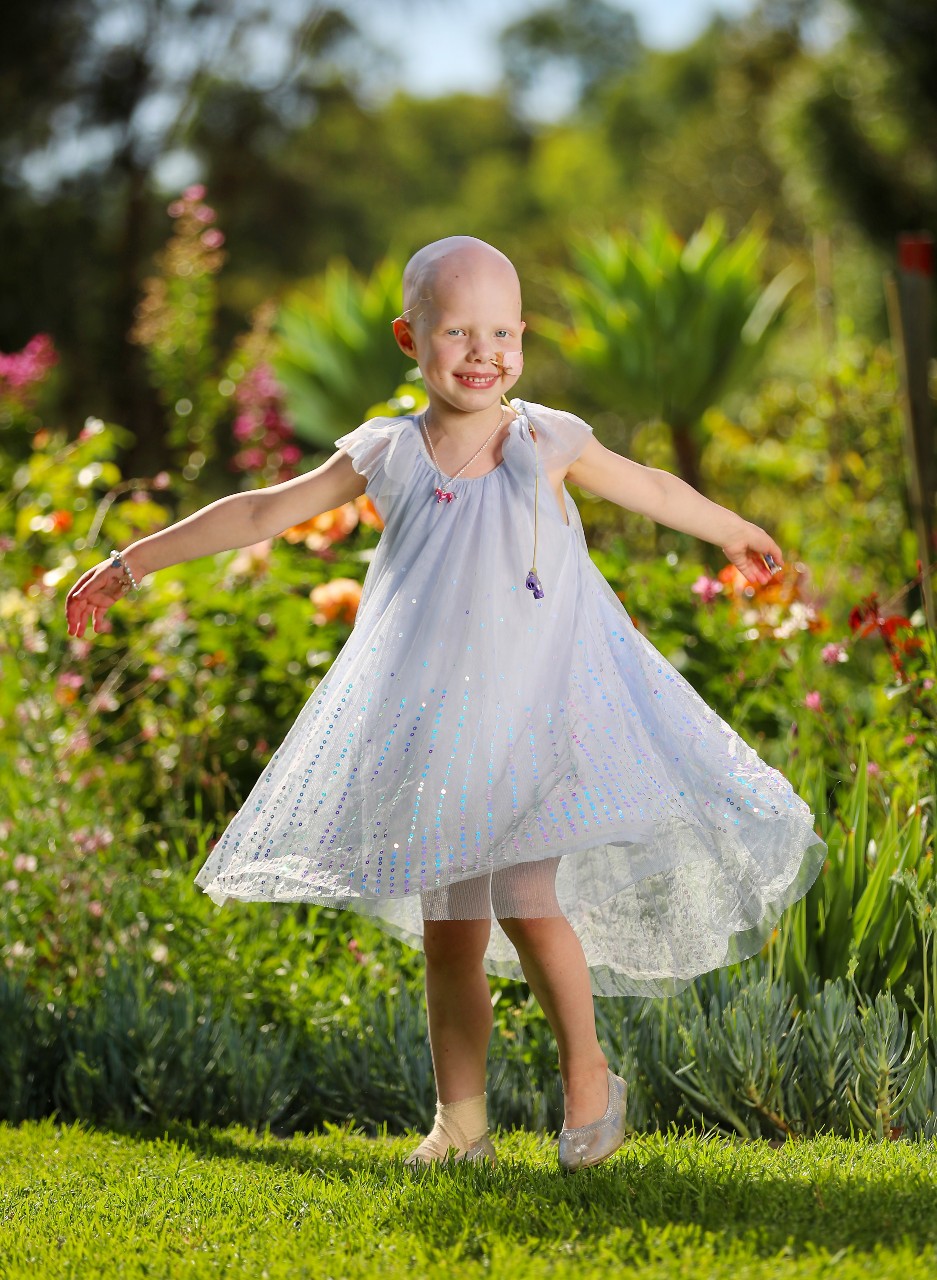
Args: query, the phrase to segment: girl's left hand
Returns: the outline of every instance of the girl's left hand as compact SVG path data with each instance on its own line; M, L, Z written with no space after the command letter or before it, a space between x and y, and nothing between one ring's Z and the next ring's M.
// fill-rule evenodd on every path
M747 580L757 585L763 585L771 580L783 567L783 556L777 543L759 526L746 522L739 534L728 541L722 548L727 559L737 567ZM770 567L771 560L766 564L765 555L772 558L775 568Z

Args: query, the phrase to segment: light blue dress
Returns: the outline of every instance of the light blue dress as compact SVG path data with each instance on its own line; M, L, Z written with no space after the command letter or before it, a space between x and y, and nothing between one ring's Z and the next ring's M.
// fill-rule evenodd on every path
M362 476L385 527L366 576L354 630L195 878L213 899L306 901L368 913L396 937L420 948L424 920L494 918L485 962L488 973L520 978L520 966L498 918L566 914L583 945L595 994L665 995L679 991L697 975L752 955L764 945L782 910L805 893L823 865L827 848L814 831L814 816L783 775L765 763L633 625L626 610L589 556L578 509L564 489L565 522L546 476L580 455L592 428L572 414L516 399L500 465L484 476L453 481L454 501L436 501L439 480L414 417L372 419L336 441ZM540 468L537 567L544 598L524 588L533 552L535 469Z

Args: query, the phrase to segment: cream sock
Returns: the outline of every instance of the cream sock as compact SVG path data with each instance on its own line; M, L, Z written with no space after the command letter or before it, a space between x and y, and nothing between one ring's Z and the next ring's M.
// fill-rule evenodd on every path
M487 1093L445 1105L437 1100L435 1122L432 1130L412 1154L427 1161L444 1159L450 1147L456 1147L458 1157L463 1155L488 1132L488 1125L486 1101Z

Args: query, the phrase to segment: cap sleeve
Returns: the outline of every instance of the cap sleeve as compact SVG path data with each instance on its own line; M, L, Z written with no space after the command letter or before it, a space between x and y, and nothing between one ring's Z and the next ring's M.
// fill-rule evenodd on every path
M367 478L366 491L385 523L395 505L408 488L413 473L415 456L418 445L413 419L408 417L377 417L367 421L334 442L336 449L341 449L348 455L355 471Z
M566 470L582 452L593 433L592 427L582 419L569 412L515 399L511 403L516 412L525 414L529 424L536 432L540 463L545 469L553 471Z
M365 422L350 432L334 440L335 449L342 449L349 457L356 472L364 476L369 484L378 483L383 475L397 479L404 478L401 469L407 451L401 447L404 433L410 422L410 418L376 417Z

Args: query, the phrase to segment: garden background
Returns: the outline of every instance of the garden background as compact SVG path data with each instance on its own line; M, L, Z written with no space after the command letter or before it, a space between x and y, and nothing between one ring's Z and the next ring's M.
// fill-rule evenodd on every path
M381 520L365 498L253 546L163 571L110 612L103 635L66 636L63 597L78 575L108 553L230 492L277 482L322 463L336 438L374 412L407 412L422 392L390 337L403 261L421 243L454 232L485 237L514 258L524 282L527 362L520 395L580 412L605 444L646 465L666 468L773 533L785 552L785 573L756 589L709 547L575 490L593 557L640 628L713 707L810 802L830 854L822 874L760 955L664 1001L600 1000L602 1041L632 1082L630 1121L637 1133L702 1123L745 1138L868 1133L879 1141L937 1134L937 950L934 945L935 643L923 609L921 548L914 531L900 386L882 276L895 267L897 236L937 224L937 16L924 0L763 0L675 50L649 48L629 11L601 0L526 6L500 33L501 82L492 90L425 97L398 85L361 4L341 6L14 0L0 71L0 699L0 1118L14 1122L50 1116L120 1126L232 1122L285 1134L352 1119L368 1133L428 1125L435 1098L421 1001L422 959L353 914L296 905L215 908L191 879L348 635ZM524 984L492 981L496 1020L490 1091L493 1122L554 1131L563 1114L552 1041ZM417 4L398 7L401 29L420 20Z

